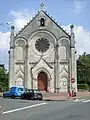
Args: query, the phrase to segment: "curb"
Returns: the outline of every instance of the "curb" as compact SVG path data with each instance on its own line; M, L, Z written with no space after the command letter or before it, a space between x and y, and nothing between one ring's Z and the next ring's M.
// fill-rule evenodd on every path
M69 97L71 98L67 97L66 99L50 99L46 98L46 100L44 97L43 101L69 101L74 100L79 98L77 97Z
M44 100L43 98L43 101L58 101L56 102L61 101L68 101L66 100L58 100L46 99Z

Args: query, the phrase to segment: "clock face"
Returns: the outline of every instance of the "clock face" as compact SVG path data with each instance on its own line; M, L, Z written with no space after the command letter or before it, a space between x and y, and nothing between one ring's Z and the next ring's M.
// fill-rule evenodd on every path
M35 47L38 51L43 53L44 52L45 52L49 49L50 45L49 41L45 38L41 38L37 40L36 39Z

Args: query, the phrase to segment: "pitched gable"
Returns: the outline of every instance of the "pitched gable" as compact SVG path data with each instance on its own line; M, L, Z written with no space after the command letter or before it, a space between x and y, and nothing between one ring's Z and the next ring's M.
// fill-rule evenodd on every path
M49 68L47 69L52 69L52 65L51 67L44 59L40 59L40 61L33 66L33 70L34 69L42 67L45 67L46 69Z
M63 36L67 37L71 37L67 34L69 33L65 33L67 32L65 31L51 18L46 12L42 10L43 11L38 12L38 14L36 14L36 16L22 29L15 37L15 38L19 37L23 37L22 36L26 38L27 40L28 38L31 34L32 33L38 30L45 29L43 30L47 30L53 33L57 38L57 39ZM43 18L45 19L45 27L40 27L40 19Z

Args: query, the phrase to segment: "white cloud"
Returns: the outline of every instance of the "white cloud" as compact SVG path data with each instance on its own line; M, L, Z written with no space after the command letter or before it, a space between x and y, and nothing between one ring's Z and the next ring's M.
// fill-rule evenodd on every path
M28 9L24 9L23 11L11 11L10 14L14 19L12 22L12 23L15 27L15 32L18 32L23 26L24 28L24 26L31 18L34 13L33 11L29 12ZM10 32L3 33L5 32L0 31L0 64L3 64L3 62L8 70L8 56L9 58L8 53L9 48L10 36Z
M90 32L86 31L83 27L84 26L75 26L74 28L75 32L76 42L76 47L78 54L82 54L83 52L90 53ZM0 57L1 55L0 60L1 63L6 63L4 64L8 65L8 54L9 44L9 40L10 32L5 33L1 32L0 33ZM24 12L13 11L10 13L14 19L13 23L14 23L16 30L18 30L26 24L26 23L30 18L31 20L31 17L34 12L31 13L27 10L22 11ZM65 28L70 34L70 25L66 25L68 26L63 26L64 30ZM5 57L2 56L5 55Z
M9 44L10 38L9 40L10 36L10 32L5 32L7 33L0 32L0 50L3 50L4 48L4 50L9 48Z
M81 13L86 6L86 1L84 0L74 0L73 4L74 2L74 11L76 15L77 13L77 15Z
M23 11L11 11L10 14L11 15L15 18L14 19L13 23L15 26L16 31L17 31L24 27L24 25L28 24L27 23L28 21L29 23L29 21L34 14L34 11L30 11L32 12L28 11L28 9L24 9Z
M8 69L8 56L9 44L10 38L9 40L10 36L10 32L5 32L7 33L0 32L0 64L5 64L6 69Z
M90 32L86 31L83 27L84 26L74 26L75 37L76 45L77 52L78 54L82 54L83 52L90 53ZM66 25L68 26L63 26L64 30L65 28L70 34L70 25Z

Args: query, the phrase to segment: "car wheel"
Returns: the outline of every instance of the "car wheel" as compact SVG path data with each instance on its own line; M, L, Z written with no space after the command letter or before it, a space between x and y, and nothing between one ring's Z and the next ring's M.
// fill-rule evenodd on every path
M4 94L3 97L4 98L5 98Z
M13 95L10 97L13 99L15 99L15 96Z
M34 100L34 97L32 95L30 99L33 100Z
M42 100L42 98L38 99L41 100Z
M24 99L24 96L19 97L22 99Z

